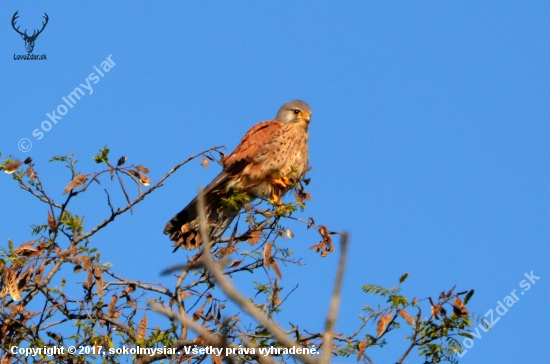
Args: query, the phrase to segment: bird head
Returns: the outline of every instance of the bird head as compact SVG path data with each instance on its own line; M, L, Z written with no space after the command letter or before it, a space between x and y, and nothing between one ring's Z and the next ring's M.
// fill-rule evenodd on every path
M298 100L294 100L283 105L279 110L276 117L277 120L282 122L289 123L296 123L300 122L305 123L306 128L310 121L310 117L312 113L311 109L309 105L303 101Z

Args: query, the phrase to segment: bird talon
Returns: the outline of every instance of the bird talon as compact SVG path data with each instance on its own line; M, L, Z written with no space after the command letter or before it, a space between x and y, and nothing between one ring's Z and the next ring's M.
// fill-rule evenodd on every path
M280 197L275 193L272 194L272 199L269 200L270 203L274 205L281 205Z
M270 178L266 179L273 184L277 185L283 188L286 188L290 183L290 178L289 178L285 176L285 177L274 179Z

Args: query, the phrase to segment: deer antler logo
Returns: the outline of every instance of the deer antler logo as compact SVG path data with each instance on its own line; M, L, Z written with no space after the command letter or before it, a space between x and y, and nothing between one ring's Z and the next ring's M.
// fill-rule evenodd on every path
M33 35L29 36L26 29L23 33L19 30L19 25L16 29L16 21L18 17L18 11L16 11L12 18L12 21L11 21L13 29L19 34L20 34L22 38L25 42L25 46L28 54L32 53L34 48L35 42L39 34L43 31L47 24L49 19L46 12L44 16L45 22L43 22L42 29L38 30L34 30Z

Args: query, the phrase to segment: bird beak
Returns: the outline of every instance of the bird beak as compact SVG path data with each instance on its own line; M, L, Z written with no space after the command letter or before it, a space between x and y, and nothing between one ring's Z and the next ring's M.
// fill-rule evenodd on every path
M310 119L310 114L303 114L303 118L309 125Z

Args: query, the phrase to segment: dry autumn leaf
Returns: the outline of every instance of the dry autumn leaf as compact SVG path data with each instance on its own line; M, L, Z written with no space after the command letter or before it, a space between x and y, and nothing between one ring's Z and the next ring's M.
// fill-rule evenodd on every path
M55 219L53 215L48 210L48 225L51 231L54 232L57 230L57 224Z
M291 239L294 238L294 234L290 228L287 228L286 231L286 236Z
M145 314L144 315L138 326L136 337L138 340L142 340L146 338L147 320L147 318Z
M438 315L441 310L441 302L438 302L436 306L431 305L431 311L432 315L435 319L439 319L439 317Z
M229 266L229 268L233 268L236 267L242 263L242 260L236 260L232 262Z
M414 324L415 320L412 316L411 317L405 309L401 309L399 310L398 311L399 315L406 321L406 323L411 325Z
M13 300L14 301L19 301L21 298L21 294L18 287L18 280L16 275L12 270L8 268L4 268L4 281L7 288L8 292Z
M26 171L26 175L32 180L37 177L37 173L35 172L33 167L31 166L29 166Z
M279 279L282 279L282 274L278 265L276 261L274 260L272 260L271 265L272 268L275 273Z
M19 167L24 163L20 161L13 161L9 163L4 167L4 172L8 174L11 174L17 171Z
M358 345L358 352L357 361L360 361L361 357L362 357L367 346L366 341L366 339L363 339Z
M150 170L148 169L150 168L145 167L142 165L138 165L138 166L134 168L138 171L144 172L142 173L148 174Z
M383 316L381 316L376 328L378 337L379 337L383 334L392 318L392 312L390 311L387 315Z
M116 295L112 295L111 298L110 302L108 305L108 311L107 316L111 318L113 318L115 313L116 305L118 299Z
M263 257L263 262L266 268L269 269L271 265L272 261L271 254L272 247L272 243L267 243L264 248Z
M63 191L63 194L67 194L68 193L72 190L85 182L87 178L87 175L83 174L79 175L72 180L69 185L67 185Z
M208 168L208 167L210 163L208 159L203 155L201 160L201 164L204 168Z
M198 310L193 313L193 318L192 316L193 321L196 321L202 318L203 313L206 303L206 301Z
M257 244L260 240L262 235L262 231L253 231L250 233L250 237L247 240L247 242L251 245L253 245Z
M126 156L121 156L123 157L120 157L117 163L117 166L121 166L126 162L127 158Z
M149 186L151 183L151 181L149 177L144 174L139 174L139 180L141 184L145 186Z

